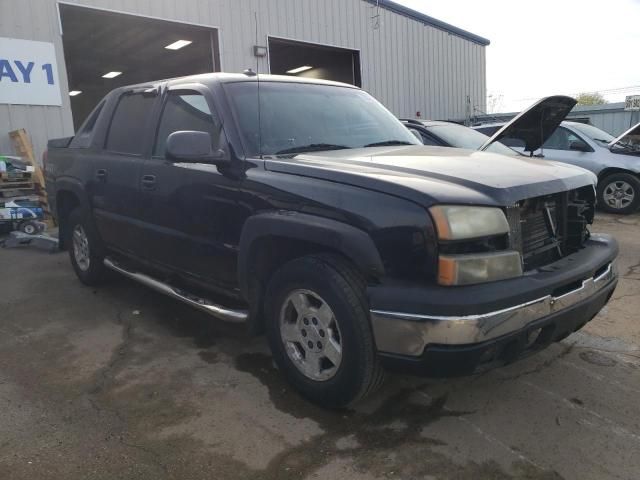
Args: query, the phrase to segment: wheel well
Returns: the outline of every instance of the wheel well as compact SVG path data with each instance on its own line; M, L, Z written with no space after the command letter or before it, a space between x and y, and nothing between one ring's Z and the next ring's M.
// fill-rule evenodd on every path
M632 175L638 178L639 176L638 174L629 170L619 168L611 167L612 168L607 168L598 173L598 182L602 181L605 178L610 175L619 173L628 174Z
M274 235L263 237L253 242L249 256L250 271L248 273L249 282L250 316L250 330L256 334L264 332L263 306L264 302L264 294L269 280L279 267L291 260L312 254L323 253L333 253L343 255L337 250L318 243Z
M65 248L66 229L68 228L67 222L69 215L76 207L80 205L80 201L76 194L67 190L62 190L57 193L56 200L56 205L58 218L59 232L59 244L61 249Z

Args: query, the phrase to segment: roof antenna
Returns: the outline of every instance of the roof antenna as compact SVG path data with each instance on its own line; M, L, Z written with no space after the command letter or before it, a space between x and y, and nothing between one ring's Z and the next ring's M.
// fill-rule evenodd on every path
M263 159L262 142L262 133L261 110L260 83L259 66L259 57L256 56L256 70L255 74L257 83L257 92L258 102L257 106L258 122L258 141L259 149L258 153L260 159ZM258 22L257 11L254 11L255 31L255 44L258 45L259 38L258 33ZM250 69L247 70L251 71Z

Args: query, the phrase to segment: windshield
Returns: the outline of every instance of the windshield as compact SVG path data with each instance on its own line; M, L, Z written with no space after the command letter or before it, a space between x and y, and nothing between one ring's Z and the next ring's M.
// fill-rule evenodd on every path
M570 125L571 127L590 138L592 140L598 142L602 146L606 146L615 139L612 135L591 125L579 123L575 123Z
M370 95L361 90L345 87L306 83L272 82L261 82L259 86L260 98L260 109L258 113L258 82L226 83L224 87L228 92L244 142L250 156L295 154L305 151L316 151L382 145L421 144L392 114Z
M457 148L463 148L476 150L480 148L490 137L478 131L462 125L451 123L450 124L427 126L428 130L436 136L440 138L450 145ZM487 149L487 151L508 155L519 155L519 153L499 142L493 142Z

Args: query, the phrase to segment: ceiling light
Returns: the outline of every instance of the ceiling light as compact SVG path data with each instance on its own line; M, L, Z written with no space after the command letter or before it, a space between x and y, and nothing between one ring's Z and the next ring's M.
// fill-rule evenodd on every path
M308 66L301 66L287 71L286 73L293 74L295 74L300 73L311 69L314 67L306 65Z
M180 49L192 43L192 41L184 40L179 40L177 41L172 43L164 47L165 49L176 50Z
M122 74L122 72L118 71L112 71L103 75L102 78L107 78L109 79L114 78Z
M77 90L73 90L69 92L69 96L76 96L82 93L82 91Z

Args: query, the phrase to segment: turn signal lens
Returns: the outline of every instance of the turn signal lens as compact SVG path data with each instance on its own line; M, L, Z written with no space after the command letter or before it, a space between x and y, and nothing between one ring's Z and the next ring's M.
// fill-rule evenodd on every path
M489 282L521 276L523 272L520 254L515 251L505 251L488 253L453 255L439 255L438 283L445 286L466 285Z

